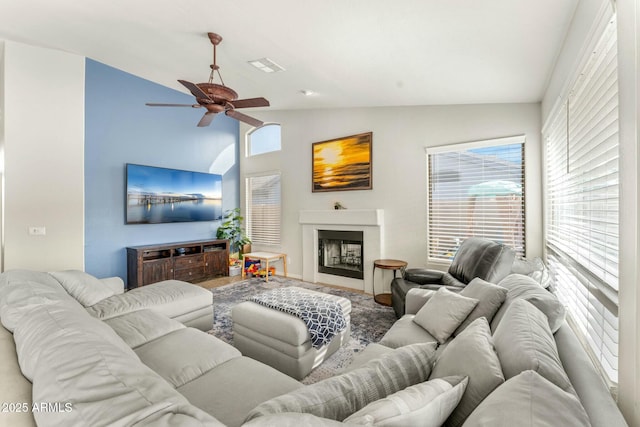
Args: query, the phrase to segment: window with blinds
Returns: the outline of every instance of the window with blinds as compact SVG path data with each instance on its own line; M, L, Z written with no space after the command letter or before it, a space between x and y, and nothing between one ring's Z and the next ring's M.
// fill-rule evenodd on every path
M246 217L247 225L247 233L253 244L275 246L280 245L281 240L281 182L279 173L274 174L246 177L246 193L247 213Z
M618 239L619 185L617 52L615 16L606 20L605 27L577 73L577 77L559 107L552 114L544 131L546 166L546 225L545 242L548 263L553 276L559 298L567 305L571 321L581 331L592 354L600 363L603 370L611 381L617 382L618 338L618 264L619 252Z
M451 261L460 243L465 239L473 236L482 237L502 243L514 248L519 255L524 256L525 249L524 135L491 140L437 147L427 149L428 179L428 256L430 261Z

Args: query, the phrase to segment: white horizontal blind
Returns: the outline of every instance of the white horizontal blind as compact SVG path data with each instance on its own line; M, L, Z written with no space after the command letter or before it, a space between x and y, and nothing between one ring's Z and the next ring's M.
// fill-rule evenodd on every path
M617 383L618 335L618 277L619 241L618 107L616 24L612 18L582 67L565 103L554 115L544 133L546 149L547 209L546 239L547 259L553 275L558 295L567 306L572 319L584 335L595 357L610 380Z
M524 136L506 138L447 146L427 149L428 171L428 255L430 261L450 261L461 242L468 237L477 236L503 243L514 248L519 255L524 256L525 249Z
M273 245L275 246L280 245L281 239L281 186L280 173L267 175L257 176L251 176L246 178L247 191L247 232L253 244Z

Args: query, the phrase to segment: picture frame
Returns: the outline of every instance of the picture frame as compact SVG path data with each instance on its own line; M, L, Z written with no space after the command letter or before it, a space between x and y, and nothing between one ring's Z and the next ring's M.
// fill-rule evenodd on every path
M372 132L367 132L314 143L312 145L312 192L346 191L355 190L369 190L373 188L372 179Z

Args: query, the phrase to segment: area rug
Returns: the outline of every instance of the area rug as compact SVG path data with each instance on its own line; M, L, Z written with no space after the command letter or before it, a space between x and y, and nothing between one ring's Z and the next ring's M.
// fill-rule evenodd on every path
M220 287L210 289L213 294L214 318L214 327L209 333L228 343L233 345L231 307L243 301L247 300L252 296L270 289L287 286L295 286L344 297L350 300L352 305L351 318L351 339L322 364L301 381L305 384L310 384L335 375L350 364L354 356L361 351L370 343L379 341L396 320L394 309L374 303L373 296L276 276L266 281L260 278L253 278Z

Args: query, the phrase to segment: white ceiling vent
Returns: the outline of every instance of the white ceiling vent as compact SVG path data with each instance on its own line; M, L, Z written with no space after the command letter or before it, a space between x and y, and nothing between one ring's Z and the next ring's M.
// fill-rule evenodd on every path
M262 58L255 60L249 61L249 64L266 73L269 73L285 71L285 69L271 60L267 58Z

